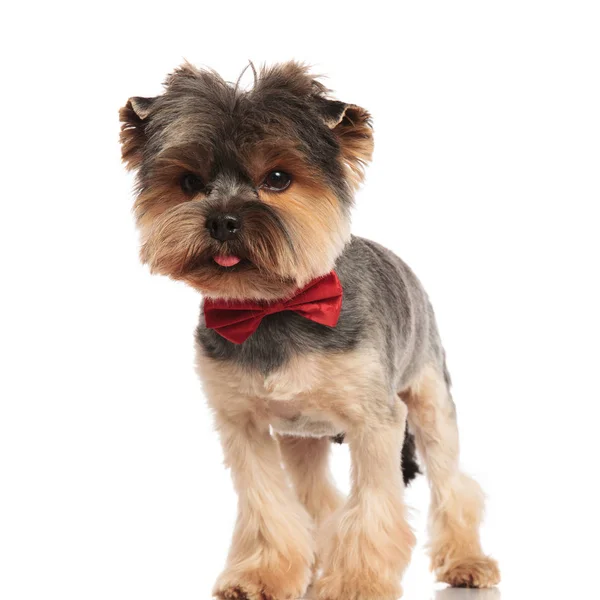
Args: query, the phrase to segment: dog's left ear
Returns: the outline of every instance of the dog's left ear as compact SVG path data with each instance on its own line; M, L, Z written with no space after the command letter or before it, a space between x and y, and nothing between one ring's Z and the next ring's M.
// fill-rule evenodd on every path
M133 97L128 100L126 104L119 112L120 120L122 124L121 129L120 138L122 154L122 160L126 165L128 170L137 169L140 165L142 158L143 149L147 140L146 133L146 126L151 113L155 98Z
M364 177L364 168L371 159L374 145L371 117L368 111L356 105L323 98L322 111L325 122L337 137L340 144L343 160L349 168L355 184L360 184Z

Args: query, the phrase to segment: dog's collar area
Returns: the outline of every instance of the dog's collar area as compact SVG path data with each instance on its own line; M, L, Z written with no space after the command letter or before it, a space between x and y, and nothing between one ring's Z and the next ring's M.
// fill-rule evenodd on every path
M341 310L343 292L341 284L335 270L331 272L310 282L288 299L269 303L261 303L250 301L232 301L216 299L205 299L204 304L204 314L206 327L214 330L227 340L236 344L241 344L255 332L263 319L268 315L285 311L292 311L308 319L329 327L336 327Z

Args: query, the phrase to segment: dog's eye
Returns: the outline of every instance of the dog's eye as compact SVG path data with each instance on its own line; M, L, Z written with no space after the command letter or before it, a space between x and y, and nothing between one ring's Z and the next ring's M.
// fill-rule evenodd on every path
M291 176L283 171L275 170L269 173L266 177L263 186L269 190L274 191L282 191L286 189L290 185L291 181Z
M193 195L198 193L204 190L204 184L202 180L197 176L191 173L187 173L182 176L180 180L180 184L182 189L185 193L189 195Z

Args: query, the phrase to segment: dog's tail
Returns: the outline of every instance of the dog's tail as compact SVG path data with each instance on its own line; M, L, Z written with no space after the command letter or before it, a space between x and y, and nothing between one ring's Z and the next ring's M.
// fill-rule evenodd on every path
M409 485L411 481L415 479L417 475L422 473L416 459L416 447L414 435L409 431L407 423L405 434L404 441L402 449L401 458L402 473L405 486Z

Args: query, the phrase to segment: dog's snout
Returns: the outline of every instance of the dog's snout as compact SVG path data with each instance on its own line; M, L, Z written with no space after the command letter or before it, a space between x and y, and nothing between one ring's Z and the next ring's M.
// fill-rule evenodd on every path
M238 234L241 228L241 218L235 214L225 213L226 214L220 213L216 214L213 214L208 217L206 223L206 227L213 238L220 241L225 241L234 239Z

